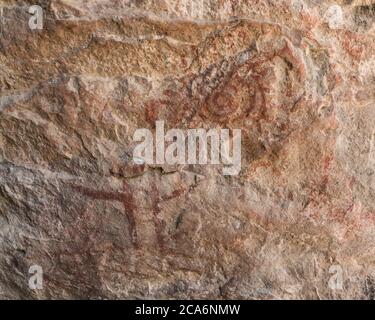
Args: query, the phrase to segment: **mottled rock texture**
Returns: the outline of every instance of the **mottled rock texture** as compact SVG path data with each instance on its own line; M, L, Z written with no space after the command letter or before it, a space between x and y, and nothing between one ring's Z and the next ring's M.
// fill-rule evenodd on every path
M203 10L183 0L68 0L21 1L2 0L0 6L0 298L48 299L53 298L127 298L294 299L375 299L375 2L371 0L203 0ZM242 170L238 176L222 176L220 166L187 166L169 167L139 165L132 161L133 133L138 128L153 129L156 120L164 120L168 128L242 128ZM44 9L43 30L30 30L28 7L37 3ZM28 268L40 264L44 273L43 290L30 290ZM342 267L343 289L330 287L329 280Z

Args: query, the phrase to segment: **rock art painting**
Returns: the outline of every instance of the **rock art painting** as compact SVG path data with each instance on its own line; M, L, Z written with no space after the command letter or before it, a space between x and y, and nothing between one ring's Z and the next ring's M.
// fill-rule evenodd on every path
M300 299L375 299L375 2L371 0L82 0L0 0L0 299L243 299L247 300ZM165 126L163 139L157 136L157 125L162 120ZM222 170L235 163L239 171ZM236 144L234 132L241 133Z

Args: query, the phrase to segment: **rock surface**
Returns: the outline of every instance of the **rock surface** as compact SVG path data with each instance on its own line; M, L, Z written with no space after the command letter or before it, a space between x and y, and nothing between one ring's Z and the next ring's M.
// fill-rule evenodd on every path
M53 298L105 298L314 299L375 299L375 2L371 0L214 0L193 0L39 0L44 17L42 30L30 30L28 9L36 1L1 0L0 8L0 298L48 299ZM242 170L238 176L223 176L218 166L189 165L174 167L139 165L132 160L134 130L141 128L153 129L156 120L164 120L168 128L242 128ZM35 291L29 288L29 269L33 264L43 268L43 288Z

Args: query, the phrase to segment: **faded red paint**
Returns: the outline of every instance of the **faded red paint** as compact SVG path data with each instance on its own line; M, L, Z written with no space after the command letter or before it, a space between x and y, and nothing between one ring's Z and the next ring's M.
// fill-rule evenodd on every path
M96 200L117 201L122 203L124 207L124 211L129 223L129 230L128 230L132 240L132 244L136 247L138 247L137 230L136 231L135 213L136 207L132 193L132 191L128 183L124 179L123 184L123 192L109 192L94 190L85 187L73 185L72 186L73 189L88 197L92 198Z

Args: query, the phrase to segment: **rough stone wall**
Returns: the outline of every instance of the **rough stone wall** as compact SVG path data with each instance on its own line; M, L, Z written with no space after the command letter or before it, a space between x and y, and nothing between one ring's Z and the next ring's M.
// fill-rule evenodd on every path
M43 29L30 30L28 9L35 1L1 0L0 8L0 298L48 299L53 298L169 298L250 299L375 299L375 2L371 0L202 0L203 7L195 0L45 0L38 3L43 9ZM164 120L167 128L242 128L242 169L238 176L222 176L220 166L200 165L159 166L137 164L131 159L134 147L133 134L137 128L154 128L156 120ZM43 288L35 291L29 287L29 268L35 264L43 268Z

